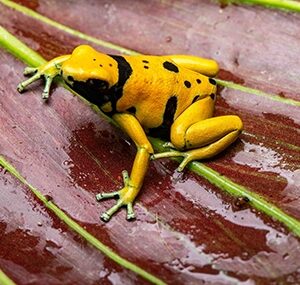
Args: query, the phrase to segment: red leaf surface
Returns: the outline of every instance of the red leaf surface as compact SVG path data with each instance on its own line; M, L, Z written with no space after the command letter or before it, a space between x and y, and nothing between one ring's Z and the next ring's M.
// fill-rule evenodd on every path
M40 84L33 85L22 96L16 92L16 85L23 79L22 72L25 65L1 48L0 54L0 153L32 185L90 233L118 254L169 284L296 284L300 282L300 240L284 226L239 200L230 196L204 179L188 171L182 177L175 173L176 163L166 160L152 162L136 205L137 220L130 223L125 220L125 212L121 211L108 223L100 222L99 215L114 201L95 202L95 194L102 191L112 191L122 186L120 173L124 169L130 170L135 154L135 147L124 134L97 115L89 106L61 87L54 88L49 103L45 104L40 98L42 88ZM291 216L299 220L300 158L300 115L298 101L300 97L300 66L295 59L299 54L300 17L296 15L254 7L229 6L224 9L208 1L114 1L92 1L19 1L24 5L51 19L92 36L144 53L154 54L183 53L212 57L218 60L222 69L219 78L232 80L250 87L292 99L296 104L271 96L263 96L230 88L220 88L215 115L237 114L244 120L245 132L233 146L206 164L223 175L259 194ZM141 284L148 282L109 259L71 230L33 195L27 186L17 181L15 177L1 169L0 176L1 193L0 206L0 267L11 279L20 284ZM87 43L104 52L117 53L113 50L102 47L0 4L0 24L47 59L70 52L77 45Z

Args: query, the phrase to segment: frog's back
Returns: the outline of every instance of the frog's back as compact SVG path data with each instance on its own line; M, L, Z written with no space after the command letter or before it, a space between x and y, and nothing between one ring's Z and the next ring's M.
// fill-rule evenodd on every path
M188 107L196 100L215 92L215 82L203 75L190 70L176 64L166 56L149 56L139 55L137 56L127 56L116 58L119 62L119 67L122 66L123 72L127 74L122 76L123 78L127 77L126 81L123 87L123 94L117 103L117 111L121 112L128 111L134 113L140 122L142 126L148 129L155 128L165 125L171 125L174 120Z

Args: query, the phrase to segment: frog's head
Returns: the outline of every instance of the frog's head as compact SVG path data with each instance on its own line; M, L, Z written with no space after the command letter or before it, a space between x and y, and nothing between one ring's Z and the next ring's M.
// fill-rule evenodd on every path
M61 69L64 81L75 91L84 97L89 101L95 104L100 105L109 99L105 95L112 86L115 85L118 80L118 69L117 62L109 56L98 52L91 47L86 45L82 45L74 49L72 54L69 59L64 62Z

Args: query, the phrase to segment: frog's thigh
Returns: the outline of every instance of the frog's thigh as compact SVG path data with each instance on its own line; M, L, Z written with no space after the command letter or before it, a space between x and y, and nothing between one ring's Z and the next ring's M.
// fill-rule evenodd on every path
M214 99L209 96L205 98L195 102L180 115L174 122L171 127L171 142L179 149L183 149L185 145L185 134L189 127L200 121L204 120L213 116L214 108Z
M190 157L189 161L193 160L209 158L219 153L236 140L240 133L243 127L242 120L237 116L229 115L227 116L222 116L209 118L196 122L191 125L182 120L182 124L177 125L177 127L171 129L171 141L176 148L181 149L189 150L186 152ZM182 115L187 116L184 112ZM172 134L176 132L176 135ZM180 129L180 132L177 130Z
M195 56L187 55L171 55L167 57L169 58L177 64L184 67L199 73L209 76L214 76L218 73L219 69L218 63L212 59L208 59Z

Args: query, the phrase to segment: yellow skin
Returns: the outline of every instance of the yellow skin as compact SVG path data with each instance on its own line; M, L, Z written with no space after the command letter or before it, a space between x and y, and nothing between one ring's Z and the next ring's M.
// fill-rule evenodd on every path
M101 218L106 222L122 206L127 206L127 219L134 219L133 203L141 188L148 166L150 158L154 159L173 156L182 156L183 160L178 169L180 172L190 161L209 158L219 153L235 141L242 130L243 126L241 119L237 116L228 116L212 117L214 108L216 93L216 82L209 76L215 76L218 71L218 65L215 61L198 57L182 55L154 56L139 55L135 56L113 56L100 53L89 46L84 45L76 48L71 55L60 56L37 68L26 67L24 74L34 74L32 77L18 85L18 89L21 93L27 85L44 76L47 81L43 93L43 98L48 99L52 79L59 74L71 88L85 98L96 105L105 113L112 118L135 143L137 147L137 151L130 177L127 171L123 171L124 186L121 190L110 193L102 193L95 195L98 201L106 198L119 197L117 203L111 208L102 214ZM163 136L169 139L173 150L163 153L155 154L146 134Z

